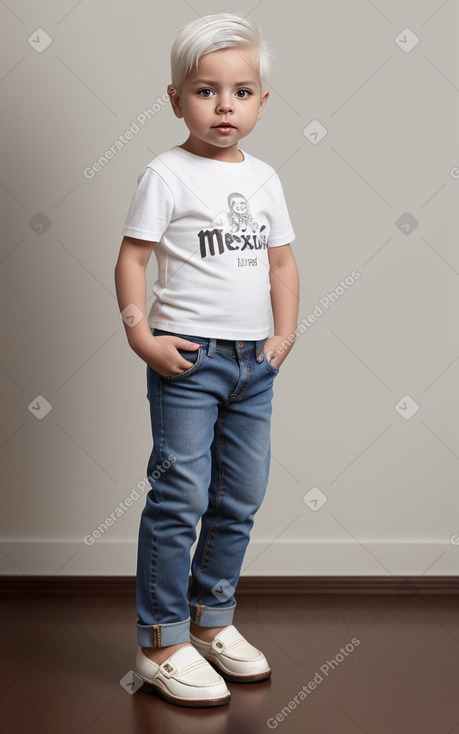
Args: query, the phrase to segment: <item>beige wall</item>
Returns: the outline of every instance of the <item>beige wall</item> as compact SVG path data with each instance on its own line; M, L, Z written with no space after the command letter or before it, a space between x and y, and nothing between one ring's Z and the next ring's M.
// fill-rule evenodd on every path
M265 117L240 147L272 164L281 177L297 237L294 247L302 279L300 319L317 314L277 377L272 445L272 474L267 498L258 515L244 569L245 574L439 575L457 573L459 554L458 316L459 252L457 245L459 67L457 42L458 4L439 0L302 2L265 0L259 4L238 2L233 10L249 12L261 24L275 56ZM134 574L138 520L143 504L142 480L151 445L143 363L129 350L115 300L113 274L124 220L140 170L156 155L185 140L186 128L160 100L169 81L169 44L175 29L202 14L228 10L228 4L216 1L44 2L11 1L0 5L0 20L4 34L1 50L2 165L0 195L3 232L0 258L2 422L0 431L2 492L0 574ZM132 493L133 502L93 546L82 541ZM91 179L87 171L135 122L139 130ZM150 295L155 276L153 261L148 273ZM331 293L349 276L348 288ZM141 116L156 103L149 119Z

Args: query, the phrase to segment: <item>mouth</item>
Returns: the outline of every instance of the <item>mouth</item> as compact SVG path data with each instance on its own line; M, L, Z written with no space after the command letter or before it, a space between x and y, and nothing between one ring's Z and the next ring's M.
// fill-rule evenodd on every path
M235 128L232 124L223 122L215 126L213 126L214 129L223 130L228 130L235 129Z

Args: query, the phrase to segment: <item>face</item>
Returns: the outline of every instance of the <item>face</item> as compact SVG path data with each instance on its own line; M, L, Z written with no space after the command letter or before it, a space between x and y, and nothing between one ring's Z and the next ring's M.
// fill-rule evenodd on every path
M168 89L175 115L184 119L190 133L186 143L180 146L193 153L226 161L241 161L241 155L237 147L238 141L248 135L261 117L269 92L262 93L260 79L253 65L250 47L233 47L212 52L203 56L199 61L198 69L194 68L185 79L180 93L171 94L172 84Z
M245 199L239 198L233 198L231 203L232 207L232 208L236 213L243 214L246 212L247 208L247 203Z

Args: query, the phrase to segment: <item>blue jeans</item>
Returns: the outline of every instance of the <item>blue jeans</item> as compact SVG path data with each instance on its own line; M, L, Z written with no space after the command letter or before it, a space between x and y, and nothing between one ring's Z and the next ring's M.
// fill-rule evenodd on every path
M198 351L179 351L193 366L179 375L164 378L147 365L147 394L150 404L153 447L148 464L147 475L151 487L141 516L138 547L136 594L138 644L145 647L159 647L189 641L190 619L204 628L231 625L236 604L234 596L255 515L262 502L267 488L270 459L270 428L274 377L279 370L263 356L264 341L230 341L175 334L200 344ZM196 539L196 526L201 519L201 528L190 570L190 550ZM172 334L154 328L153 335Z

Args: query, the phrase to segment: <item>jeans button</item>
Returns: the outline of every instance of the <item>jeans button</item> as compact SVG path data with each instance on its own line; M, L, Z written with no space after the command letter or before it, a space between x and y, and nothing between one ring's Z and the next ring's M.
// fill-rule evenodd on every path
M238 347L241 348L242 348L244 347L244 343L240 342L239 344L238 342Z
M260 363L263 361L263 355L261 354L257 356L257 362Z

